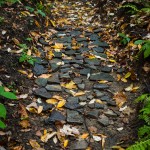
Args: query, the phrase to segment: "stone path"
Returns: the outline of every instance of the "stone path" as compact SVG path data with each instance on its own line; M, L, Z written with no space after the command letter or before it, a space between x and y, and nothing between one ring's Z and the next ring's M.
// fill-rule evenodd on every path
M127 123L122 119L126 117L120 112L118 107L113 99L113 94L119 90L120 86L117 82L116 73L123 73L123 69L116 66L108 60L106 50L109 49L109 45L101 39L100 35L101 31L100 24L91 20L94 13L94 7L90 2L82 1L77 1L69 2L56 2L53 11L56 27L52 21L52 23L55 27L55 29L48 29L51 34L44 37L39 38L39 43L38 50L41 54L33 69L34 75L38 77L35 81L38 87L32 92L43 101L37 104L43 106L43 112L51 109L51 113L48 114L49 117L45 119L46 126L54 127L57 121L62 122L67 125L70 125L79 129L80 133L87 133L89 134L88 138L84 139L72 137L68 137L69 141L68 150L86 150L89 146L93 150L101 150L102 147L109 150L112 146L117 144L122 136L122 134L129 134L126 128L123 132L122 130ZM50 99L55 95L62 96L66 101L64 106L58 110L54 104L45 103L45 100ZM52 75L48 78L44 78L38 76L49 73ZM100 139L96 139L99 135Z

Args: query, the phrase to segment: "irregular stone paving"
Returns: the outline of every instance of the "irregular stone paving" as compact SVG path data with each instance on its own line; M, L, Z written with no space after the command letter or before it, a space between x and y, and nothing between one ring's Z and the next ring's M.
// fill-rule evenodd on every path
M109 45L104 40L103 42L100 36L101 30L99 23L92 22L92 16L94 16L94 7L90 2L82 1L77 1L67 2L67 1L55 3L53 10L56 25L53 29L49 29L51 34L44 37L40 37L38 40L40 46L37 47L41 55L37 60L33 69L34 75L38 77L35 81L38 87L34 90L34 94L43 101L37 105L43 105L43 111L51 110L48 118L43 121L48 126L54 126L57 121L65 122L65 124L73 126L79 129L80 134L89 133L89 137L86 139L67 137L69 140L69 145L66 147L70 150L85 150L89 147L93 150L101 150L105 142L105 149L111 149L111 146L116 145L119 140L119 129L126 124L122 122L117 123L121 114L112 97L114 92L118 92L113 88L116 83L116 72L122 73L123 69L113 65L113 63L109 62L107 58L106 50L109 49ZM55 105L46 103L44 101L51 98L55 95L61 95L66 101L65 105L60 109L55 109ZM70 82L72 80L76 88L70 89L66 88L62 85ZM48 78L39 78L40 75L49 73L52 75ZM94 135L101 137L101 140L92 140Z

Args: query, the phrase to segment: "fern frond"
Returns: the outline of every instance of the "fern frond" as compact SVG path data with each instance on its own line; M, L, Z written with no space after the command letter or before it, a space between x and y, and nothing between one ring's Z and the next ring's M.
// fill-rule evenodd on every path
M145 150L150 147L150 139L143 141L135 143L135 144L127 148L126 150Z
M142 8L140 11L144 12L148 14L150 14L150 8Z
M144 125L144 126L139 128L138 133L138 135L140 138L144 136L144 135L149 135L150 133L150 126ZM148 136L146 136L146 137L147 137Z
M121 8L129 8L137 12L140 10L134 5L132 4L126 4L120 7Z

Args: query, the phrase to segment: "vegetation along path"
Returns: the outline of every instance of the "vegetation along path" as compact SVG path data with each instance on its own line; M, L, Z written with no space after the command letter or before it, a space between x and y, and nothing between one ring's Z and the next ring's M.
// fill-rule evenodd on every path
M127 72L124 68L117 63L113 57L110 45L101 36L103 34L103 29L101 26L100 21L96 21L93 17L95 13L95 7L92 2L83 0L72 1L54 2L52 10L54 21L50 20L53 27L47 29L47 31L40 34L38 31L34 31L30 32L33 44L36 44L37 51L31 51L24 47L22 48L28 50L28 55L33 54L37 60L30 60L35 62L32 70L21 69L18 71L26 76L26 85L21 78L23 88L30 89L22 92L18 97L19 101L9 103L9 108L8 112L19 107L19 112L13 113L10 115L7 121L8 127L6 134L7 139L3 139L3 147L7 149L22 150L28 150L32 149L39 150L59 150L63 149L74 150L100 150L104 149L108 150L121 143L123 147L127 147L130 142L135 139L135 128L131 124L130 120L134 120L135 110L130 105L136 97L136 92L140 86L138 82L127 82L131 76L131 72ZM37 21L35 25L40 26Z

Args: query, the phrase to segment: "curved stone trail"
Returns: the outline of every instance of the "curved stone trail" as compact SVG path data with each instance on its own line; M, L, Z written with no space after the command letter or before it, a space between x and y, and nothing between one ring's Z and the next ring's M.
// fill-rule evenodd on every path
M68 139L69 143L66 149L73 150L100 150L103 148L107 150L111 149L112 146L117 144L125 134L129 134L127 128L123 129L127 122L123 121L124 115L120 112L118 107L113 99L113 93L118 92L120 84L116 82L116 73L122 73L123 69L116 66L108 60L106 50L109 49L109 45L100 38L101 30L100 23L95 21L93 17L95 12L94 7L90 2L82 1L77 1L68 2L66 1L60 2L55 2L54 7L52 11L54 16L54 21L51 21L55 29L49 29L46 36L38 39L42 47L42 49L39 45L38 49L41 54L33 69L34 74L38 78L34 81L38 86L33 93L43 101L37 104L43 106L43 113L48 116L44 121L47 128L51 127L53 130L58 132L60 128L70 125L70 128L74 127L79 130L80 134L76 133L71 134L76 136L64 135L64 139ZM56 100L58 98L62 103L59 108L58 103L46 100L52 98ZM61 149L59 146L63 144L60 138L53 149ZM49 78L42 77L39 75L51 73ZM83 133L88 133L87 137L80 137ZM56 95L63 97L64 101L59 99ZM49 114L44 112L48 110L52 111ZM53 141L52 137L50 140Z

